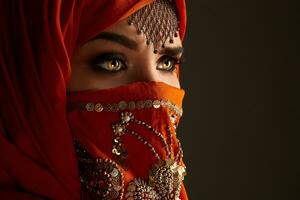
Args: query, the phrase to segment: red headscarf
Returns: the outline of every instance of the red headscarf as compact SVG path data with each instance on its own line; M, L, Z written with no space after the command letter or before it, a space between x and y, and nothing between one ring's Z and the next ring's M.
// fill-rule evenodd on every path
M131 14L143 6L153 1L151 0L75 0L57 1L44 0L35 2L14 0L0 1L0 133L0 199L80 199L80 183L78 179L78 169L71 136L66 118L66 83L70 77L71 68L70 63L74 50L106 28ZM184 36L186 23L185 4L184 0L176 0L178 10L180 18L180 34L182 40Z

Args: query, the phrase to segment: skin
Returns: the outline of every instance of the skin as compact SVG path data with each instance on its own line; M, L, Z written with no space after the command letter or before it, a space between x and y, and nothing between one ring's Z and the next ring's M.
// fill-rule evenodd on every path
M98 36L94 38L77 49L72 59L71 67L72 67L71 77L67 84L68 91L76 91L102 89L111 88L140 81L153 81L162 82L178 88L180 87L179 81L177 76L178 64L174 64L180 61L182 54L182 43L179 37L174 37L174 43L165 42L165 48L159 48L157 54L153 54L153 44L146 45L146 39L143 34L138 35L134 26L132 24L130 27L125 19L107 29ZM122 61L110 56L107 58L103 59L103 54L107 55L108 52L122 57ZM125 68L119 71L107 71L107 69L115 69L121 66ZM175 66L172 72L168 66ZM121 35L126 40L118 39ZM99 62L99 57L101 58Z

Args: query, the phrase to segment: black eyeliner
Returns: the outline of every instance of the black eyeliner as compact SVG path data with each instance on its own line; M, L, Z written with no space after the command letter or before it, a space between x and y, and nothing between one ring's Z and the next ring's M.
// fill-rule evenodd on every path
M125 60L124 56L119 53L111 52L107 52L96 56L94 58L93 57L89 63L93 70L97 72L112 73L116 73L126 69L127 67L126 62L126 58ZM125 67L120 69L120 70L113 71L107 70L99 66L99 64L102 64L110 60L117 60L121 62Z
M160 57L158 61L158 64L162 64L160 63L167 59L171 61L173 66L171 68L166 70L167 69L162 69L156 68L159 70L167 72L172 72L176 69L176 65L182 64L182 56L179 58L175 56L165 55L164 55Z

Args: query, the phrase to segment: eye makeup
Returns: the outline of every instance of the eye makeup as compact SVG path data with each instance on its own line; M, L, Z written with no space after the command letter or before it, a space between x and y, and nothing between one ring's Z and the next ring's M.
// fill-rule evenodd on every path
M182 60L182 55L180 58L172 56L167 55L163 55L162 58L161 56L157 62L157 67L155 67L159 70L161 70L167 72L173 72L176 68L178 65L182 64L183 58Z
M118 53L112 52L106 52L108 53L103 53L95 57L90 61L90 65L94 71L98 72L111 73L116 73L123 70L127 69L126 60L124 56Z
M98 55L91 59L90 64L91 68L96 72L109 73L113 74L127 69L128 63L126 58L123 54L114 52L107 52ZM183 60L183 56L174 56L164 54L156 61L156 69L165 72L173 72L176 68L178 65L182 64Z

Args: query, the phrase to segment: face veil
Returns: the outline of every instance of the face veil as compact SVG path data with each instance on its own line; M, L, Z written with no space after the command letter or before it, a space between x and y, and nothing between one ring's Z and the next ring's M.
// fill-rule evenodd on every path
M182 102L184 91L161 82L138 82L110 89L68 93L68 120L73 136L79 163L80 175L84 195L92 199L96 198L103 199L120 199L128 197L124 199L138 199L145 197L152 199L161 199L165 198L174 199L187 199L182 183L186 170L182 159L183 153L180 143L176 136L176 129L182 115ZM99 171L97 178L93 175ZM98 182L106 182L104 186Z
M132 0L128 1L118 0L112 1L108 0L98 1L93 0L75 1L51 1L44 0L33 3L21 1L0 1L0 78L1 82L0 87L0 157L0 195L1 199L81 199L81 183L79 179L80 172L74 144L74 136L70 129L67 106L66 82L70 79L71 68L70 61L75 50L105 29L123 19L127 18L136 11L151 3L151 0ZM180 21L179 26L179 35L182 40L185 32L186 21L185 4L184 0L175 0ZM149 174L144 175L141 180L137 180L138 184L149 178ZM85 148L83 140L79 144ZM139 177L132 173L131 178ZM124 183L128 180L124 174ZM127 144L124 138L124 148ZM130 149L127 148L129 158ZM124 198L128 192L124 191ZM176 170L178 166L172 165ZM118 123L119 115L115 122ZM91 152L92 147L87 147ZM110 162L104 159L104 163Z

